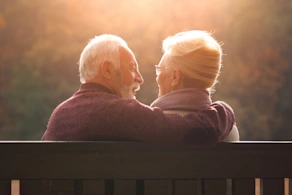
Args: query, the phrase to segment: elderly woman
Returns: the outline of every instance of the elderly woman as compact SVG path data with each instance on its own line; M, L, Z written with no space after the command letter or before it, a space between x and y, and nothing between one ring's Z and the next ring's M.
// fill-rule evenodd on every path
M212 102L210 95L214 90L215 85L220 72L222 57L222 51L221 47L215 39L208 33L204 31L194 30L192 31L180 32L173 36L166 38L163 42L163 46L164 54L161 59L160 63L156 67L156 79L159 89L158 99L151 104L152 107L160 107L166 114L177 114L184 115L191 112L195 112L210 105ZM239 135L237 127L234 125L230 133L223 141L239 141Z

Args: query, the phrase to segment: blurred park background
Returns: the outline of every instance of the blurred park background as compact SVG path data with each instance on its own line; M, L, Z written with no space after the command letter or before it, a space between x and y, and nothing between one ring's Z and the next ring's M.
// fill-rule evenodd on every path
M237 1L229 0L0 0L0 140L39 140L45 131L47 122L54 108L60 103L72 95L79 87L78 67L77 63L81 52L90 39L97 35L107 33L116 34L126 40L136 56L140 69L145 81L137 95L137 99L146 104L150 104L157 96L158 90L155 79L154 65L158 63L162 54L161 45L163 39L180 31L196 29L212 32L214 37L223 44L224 55L223 60L223 68L215 92L212 96L213 101L222 100L230 104L233 108L236 115L236 120L240 133L241 140L292 140L292 21L292 0L241 0Z

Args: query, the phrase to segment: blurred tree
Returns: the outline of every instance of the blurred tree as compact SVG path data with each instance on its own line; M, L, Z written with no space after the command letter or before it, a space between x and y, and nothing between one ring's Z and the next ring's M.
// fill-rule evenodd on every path
M287 1L283 5L274 0L267 0L264 4L259 0L255 1L239 1L235 4L226 4L226 12L229 11L230 15L225 15L225 19L223 29L222 36L225 43L224 47L224 51L227 55L224 60L224 66L229 68L224 71L220 77L222 85L217 85L221 93L219 97L228 97L228 100L235 109L237 116L237 120L242 140L266 140L275 139L275 136L280 130L284 138L287 132L281 131L282 124L287 119L276 112L283 99L278 93L282 86L284 86L285 80L284 74L289 69L288 60L283 53L286 48L284 44L281 44L283 37L289 36L284 29L292 27L291 22L288 22L288 18L292 18L292 13L282 10L285 7L291 7L291 2Z
M58 21L62 19L61 11L58 16L53 14L48 10L55 10L61 4L55 4L48 1L40 2L41 1L29 2L22 0L18 0L10 3L7 9L3 10L4 19L8 21L6 27L1 32L1 37L7 37L1 40L1 70L3 78L1 76L1 116L6 120L1 125L1 139L39 139L43 133L49 116L55 106L63 99L67 98L79 85L72 85L72 79L73 74L77 78L77 70L76 59L75 59L73 68L72 64L71 55L74 54L74 47L68 47L69 40L66 35L71 31L63 31L62 24L52 26L50 19L57 17ZM67 66L60 65L68 62ZM63 78L58 80L57 78Z

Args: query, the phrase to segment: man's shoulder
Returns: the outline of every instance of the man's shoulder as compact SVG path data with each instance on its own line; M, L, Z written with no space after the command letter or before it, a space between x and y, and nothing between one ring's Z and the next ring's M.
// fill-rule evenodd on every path
M85 93L76 93L71 97L61 103L57 106L55 110L70 108L75 107L79 107L84 109L88 107L118 107L125 107L123 106L130 107L144 106L148 107L149 106L143 104L137 100L135 99L125 99L120 97L120 96L102 91L89 91Z

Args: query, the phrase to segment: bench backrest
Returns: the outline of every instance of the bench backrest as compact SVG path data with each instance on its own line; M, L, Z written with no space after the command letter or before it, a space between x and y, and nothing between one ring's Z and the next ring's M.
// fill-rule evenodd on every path
M10 187L20 179L20 194L85 194L89 195L100 194L111 195L115 194L160 195L183 195L192 194L203 195L224 194L244 195L260 193L266 195L284 195L292 194L291 185L292 171L292 142L254 142L220 143L216 147L206 148L162 146L133 142L0 142L0 194L11 194L14 189Z

